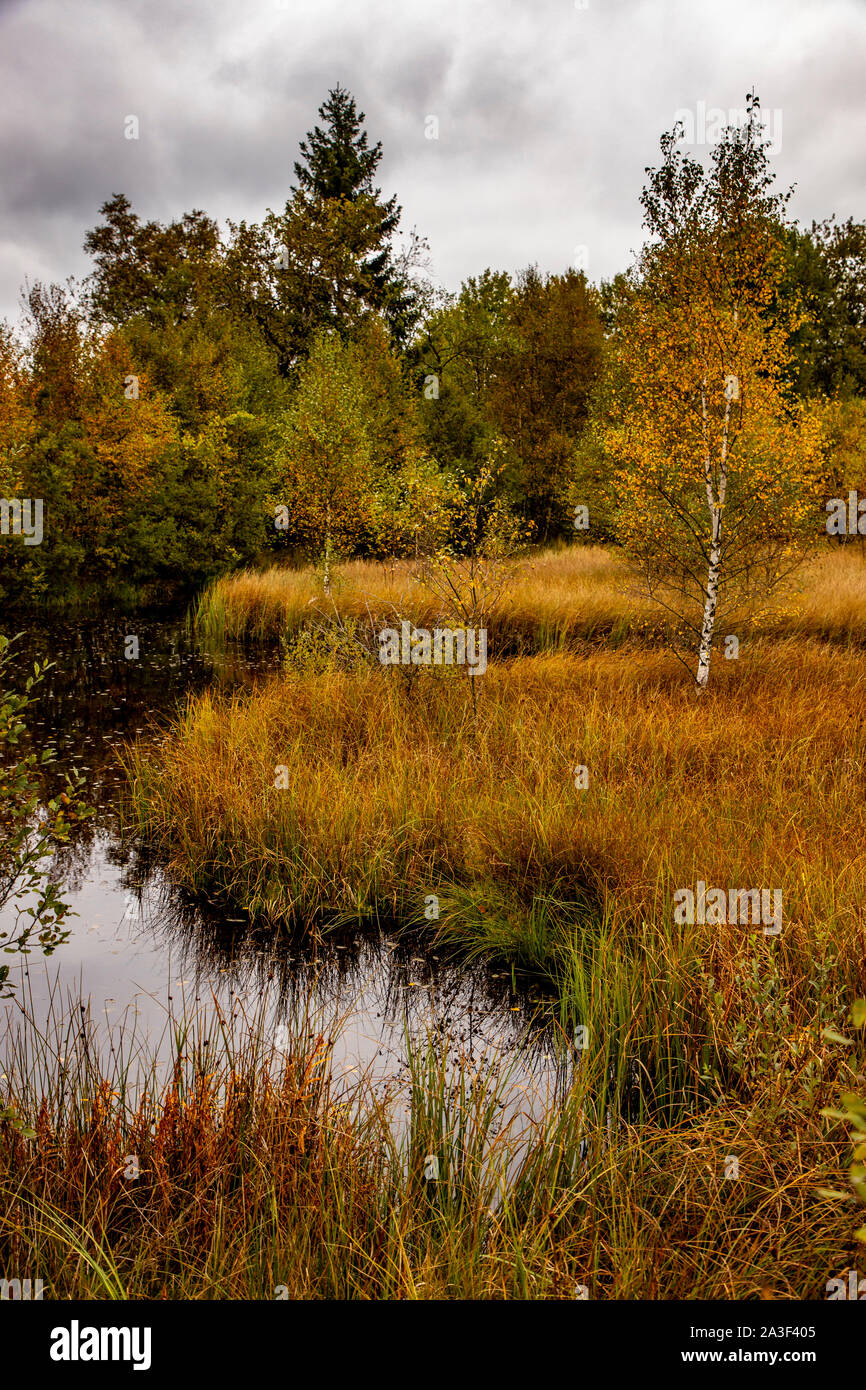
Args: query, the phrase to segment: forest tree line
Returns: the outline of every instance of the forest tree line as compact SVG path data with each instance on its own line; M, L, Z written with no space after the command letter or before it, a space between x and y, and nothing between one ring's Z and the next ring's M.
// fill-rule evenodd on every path
M133 600L169 597L233 567L284 554L318 556L325 544L342 554L407 555L456 540L454 521L469 481L490 478L490 505L507 506L538 543L574 537L574 507L589 507L591 540L609 539L606 439L618 332L640 287L640 267L595 286L578 269L544 275L531 265L515 277L487 268L450 297L435 290L425 275L425 243L415 234L401 239L399 206L376 186L381 144L370 145L355 99L338 86L319 110L320 124L302 141L285 207L259 223L229 223L225 232L197 209L166 225L141 219L123 193L109 198L84 240L94 268L83 284L28 286L21 326L0 325L0 496L43 499L45 540L25 548L15 536L0 540L0 589L6 601L51 601L102 596ZM785 268L766 313L768 326L791 323L789 397L818 403L825 423L826 495L866 484L866 224L830 218L807 231L780 221L777 233Z

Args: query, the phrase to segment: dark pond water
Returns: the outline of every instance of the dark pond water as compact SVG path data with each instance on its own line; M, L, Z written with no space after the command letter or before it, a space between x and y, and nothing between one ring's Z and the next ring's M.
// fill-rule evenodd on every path
M541 1003L520 993L509 976L480 966L471 968L443 959L426 944L380 931L285 939L255 933L241 913L194 904L176 889L135 839L122 836L118 805L124 783L117 752L131 738L164 739L170 718L188 692L210 685L234 690L270 677L280 662L277 652L208 652L198 644L181 616L135 616L28 627L19 644L22 668L36 660L53 662L29 718L33 746L57 749L57 776L72 763L87 777L86 799L97 811L55 861L74 913L69 940L46 960L37 950L25 958L7 955L15 994L0 1006L7 1047L26 1022L48 1032L83 1003L106 1056L124 1035L150 1057L168 1057L172 1022L219 1011L227 1018L259 1017L279 1048L301 1016L331 1043L334 1075L348 1079L367 1073L376 1084L398 1078L405 1069L408 1043L445 1037L469 1067L507 1073L510 1104L545 1113L566 1080ZM138 659L126 658L132 635L138 638Z

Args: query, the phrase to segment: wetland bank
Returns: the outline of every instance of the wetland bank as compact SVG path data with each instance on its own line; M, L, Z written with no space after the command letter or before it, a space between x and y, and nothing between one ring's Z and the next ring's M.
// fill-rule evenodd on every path
M7 1087L20 1127L4 1126L5 1242L29 1241L61 1296L108 1286L127 1296L362 1296L596 1297L821 1296L824 1268L840 1269L855 1255L849 1210L819 1192L845 1182L846 1135L820 1115L853 1073L844 1046L847 1000L863 988L862 855L863 803L850 743L866 678L866 656L847 638L851 599L866 583L861 557L840 553L817 563L809 583L838 602L808 637L809 588L792 634L774 628L697 699L672 660L625 631L620 650L550 614L556 568L582 566L606 628L624 600L602 584L609 558L566 551L540 557L521 582L538 597L533 654L489 663L474 708L465 671L423 666L411 684L377 660L299 660L293 644L205 640L188 622L139 623L139 666L123 658L127 621L52 637L56 663L37 726L86 767L98 814L61 854L79 918L72 937L46 964L31 957L7 1016ZM782 885L786 927L778 939L757 927L677 922L676 888L694 882ZM248 580L222 582L220 610L241 627ZM317 580L276 570L255 580L276 594ZM74 1025L76 980L91 999L87 1027ZM360 600L354 580L337 593L345 617ZM355 571L370 602L382 570ZM50 992L41 973L56 966L61 982ZM579 762L591 773L584 789L571 774Z

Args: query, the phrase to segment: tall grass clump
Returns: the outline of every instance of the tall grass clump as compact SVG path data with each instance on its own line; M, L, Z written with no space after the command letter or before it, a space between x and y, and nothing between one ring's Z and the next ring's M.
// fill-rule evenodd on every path
M432 1034L409 1049L408 1079L383 1089L365 1077L348 1088L331 1080L327 1041L302 1019L277 1052L256 1020L172 1019L170 1056L160 1063L115 1036L113 1062L107 1066L84 1005L48 1032L25 1022L7 1047L0 1098L0 1265L6 1277L43 1280L45 1298L147 1299L272 1298L560 1298L821 1297L825 1281L853 1259L850 1213L817 1189L838 1182L846 1145L828 1141L825 1121L791 1112L773 1129L743 1106L720 1107L676 1125L635 1124L594 1105L598 1079L577 1068L571 1088L540 1119L515 1106L511 1076L482 1073L451 1041ZM738 1180L726 1182L723 1167L733 1153L741 1160Z

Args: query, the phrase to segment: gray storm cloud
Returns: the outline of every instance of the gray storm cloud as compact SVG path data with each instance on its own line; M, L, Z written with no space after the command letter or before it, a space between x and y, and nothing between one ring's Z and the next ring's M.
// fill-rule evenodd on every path
M377 0L352 6L333 0L273 0L116 3L24 0L0 6L0 181L0 315L15 317L24 278L63 280L89 268L80 246L104 199L123 191L142 215L167 219L199 206L220 220L259 217L286 201L298 146L329 89L339 81L357 96L372 139L383 140L382 188L399 195L405 229L414 226L429 239L435 272L448 289L488 265L514 272L531 261L548 271L564 271L580 247L593 280L625 268L641 241L639 195L646 165L657 161L659 136L681 108L742 108L746 91L755 86L766 109L780 112L782 141L774 162L781 184L798 183L791 212L805 222L831 214L864 216L866 6L859 0L729 0L590 0L585 10L571 0L513 3L508 0ZM124 120L132 114L140 121L140 139L124 139Z

